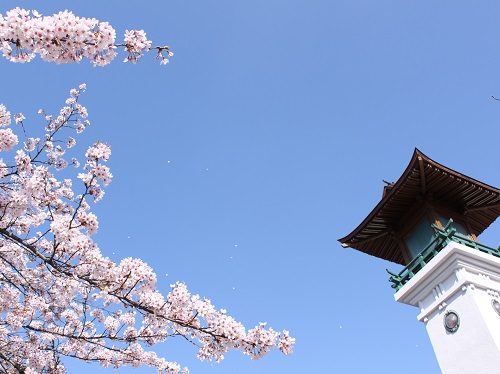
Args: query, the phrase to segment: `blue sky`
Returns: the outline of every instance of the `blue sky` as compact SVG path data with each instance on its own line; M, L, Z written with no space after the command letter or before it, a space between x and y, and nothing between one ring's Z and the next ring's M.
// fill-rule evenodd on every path
M92 125L79 144L105 141L112 145L111 166L114 178L103 201L92 210L99 216L100 230L95 238L105 254L116 260L128 256L141 257L158 272L161 289L178 280L186 282L192 292L205 296L250 327L264 320L276 330L289 329L297 341L294 355L287 357L275 352L256 363L233 351L222 364L199 363L194 348L179 340L158 348L158 353L189 367L192 373L384 373L398 369L410 373L436 373L440 371L423 324L416 321L417 309L395 303L385 269L397 270L401 267L342 247L336 240L352 231L380 200L384 180L396 180L408 163L415 147L440 163L492 185L499 186L498 153L500 106L490 95L500 96L500 34L498 24L500 5L494 1L367 1L274 0L150 1L138 3L130 1L1 1L0 14L18 5L47 15L67 8L78 15L110 22L121 36L126 28L144 29L155 44L169 44L175 54L168 66L162 68L151 53L136 65L122 63L123 54L110 66L94 69L89 62L58 66L37 61L19 66L0 59L0 99L12 113L22 111L33 126L43 125L35 112L41 107L54 112L62 105L69 89L85 81L88 89L81 101L89 110ZM498 246L499 226L494 224L480 239L484 244ZM87 372L90 367L82 363L70 367L72 373Z

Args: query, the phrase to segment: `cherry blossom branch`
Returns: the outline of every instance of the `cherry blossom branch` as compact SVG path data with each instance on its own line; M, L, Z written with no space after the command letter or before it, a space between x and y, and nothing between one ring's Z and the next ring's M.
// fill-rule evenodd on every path
M174 283L166 297L156 288L156 276L152 269L139 259L126 258L116 264L103 255L91 237L98 229L97 217L91 212L87 198L99 203L113 176L106 165L111 153L109 144L98 142L87 149L83 166L74 157L72 163L80 172L76 175L82 184L82 192L76 195L71 179L57 180L55 173L67 167L66 152L76 144L75 139L64 140L62 130L67 129L81 133L88 124L86 110L77 100L86 87L82 84L78 90L73 90L57 117L46 116L47 124L44 140L27 138L22 149L17 149L9 166L0 158L0 350L7 358L0 361L6 371L16 371L16 365L28 374L35 372L59 372L64 370L59 357L65 356L100 362L102 366L147 365L156 367L158 371L173 374L188 373L177 364L157 357L154 352L144 350L143 346L153 346L173 336L180 336L198 347L198 359L221 361L228 350L237 349L257 360L276 347L286 354L291 353L294 341L286 330L278 333L262 324L248 330L223 310L216 310L210 301L191 294L183 283ZM0 150L13 152L19 140L10 127L10 113L0 104ZM18 114L15 123L23 125L24 116Z
M116 298L122 303L136 309L145 315L155 315L155 318L163 319L167 321L183 327L193 329L217 339L229 339L227 335L214 333L215 330L208 327L200 327L193 323L196 318L197 314L192 317L190 321L185 321L181 319L171 318L165 315L159 314L166 304L158 310L150 308L129 298L128 295L133 291L135 286L140 282L138 281L130 288L124 296L120 295L119 291L123 289L123 286L130 275L130 272L119 288L114 291L108 291L108 294ZM65 276L79 279L94 288L103 289L103 284L88 277L77 276L66 267L61 267L61 264L56 261L52 258L48 258L36 250L34 246L28 244L22 239L5 229L0 229L0 235L15 242L30 251L30 253L40 258L43 262L51 267L55 271ZM257 344L247 341L244 342L250 345L257 346Z
M124 37L124 43L116 43L116 31L106 22L76 16L67 10L51 16L43 16L34 10L30 11L18 7L6 12L5 16L0 15L0 47L3 54L9 61L22 63L31 61L38 54L44 61L62 63L80 62L83 58L87 58L95 66L103 66L109 64L117 55L115 48L124 47L128 55L123 61L135 63L142 57L145 52L156 50L156 58L160 60L160 64L167 64L173 54L168 46L159 46L153 47L151 41L147 39L146 34L143 30L126 30Z

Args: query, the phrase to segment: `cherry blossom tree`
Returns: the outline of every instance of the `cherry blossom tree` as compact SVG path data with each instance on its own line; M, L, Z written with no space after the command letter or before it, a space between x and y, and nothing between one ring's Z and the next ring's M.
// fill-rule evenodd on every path
M285 330L279 333L262 323L248 330L222 309L216 309L208 299L191 294L184 283L174 283L166 296L156 288L156 275L150 267L139 259L127 258L117 264L103 255L92 237L98 230L98 219L91 211L91 204L99 202L104 196L104 188L112 181L112 174L106 164L111 154L110 145L98 141L87 149L81 164L77 157L76 138L89 125L86 108L78 101L86 86L82 85L73 91L56 117L39 110L45 121L45 129L39 138L26 133L24 114L12 114L0 103L0 182L0 371L16 373L65 373L64 357L115 367L147 365L165 373L188 373L187 369L158 356L148 348L178 335L198 348L198 359L221 361L228 350L239 350L256 360L276 347L285 354L291 353L295 339ZM128 54L124 61L136 62L146 51L155 50L163 65L172 54L168 47L152 47L143 30L126 31L123 44L115 44L115 31L108 23L77 17L67 10L46 18L36 12L16 8L0 16L0 39L3 55L12 62L28 62L38 54L42 59L58 63L75 62L87 58L96 66L105 65L114 59L117 47L123 46Z
M294 341L286 330L279 334L262 323L249 331L222 309L217 310L209 300L190 294L185 284L174 283L166 297L155 287L156 276L152 269L139 259L127 258L117 264L104 256L91 237L98 231L98 219L90 210L91 204L101 201L106 186L111 182L112 174L105 164L111 153L109 144L97 142L88 148L82 166L77 158L69 158L76 143L75 137L89 125L86 108L79 103L80 96L85 90L85 84L73 90L57 116L49 116L42 110L38 111L46 120L45 135L41 138L27 137L24 124L25 118L21 113L11 116L4 105L0 105L0 149L5 155L0 161L0 369L5 372L34 373L65 373L65 368L61 360L64 356L115 367L147 365L166 373L188 373L187 369L161 358L147 348L174 336L181 336L198 347L198 359L221 361L228 350L237 349L257 360L276 346L285 354L291 353ZM12 117L19 130L17 135L11 127ZM75 175L73 179L69 178L72 169ZM60 173L65 179L57 178Z
M38 54L44 61L60 63L78 62L85 58L89 59L95 66L105 66L117 56L116 47L124 47L127 55L123 62L131 61L135 64L146 51L157 50L156 58L160 60L161 65L169 62L168 58L173 55L168 46L152 46L152 42L146 38L146 33L142 30L126 30L123 43L116 43L116 32L108 22L100 22L93 18L76 17L72 12L66 10L52 16L43 16L36 11L25 10L18 7L6 12L5 16L0 15L0 45L3 55L12 62L18 62L22 63L31 61Z

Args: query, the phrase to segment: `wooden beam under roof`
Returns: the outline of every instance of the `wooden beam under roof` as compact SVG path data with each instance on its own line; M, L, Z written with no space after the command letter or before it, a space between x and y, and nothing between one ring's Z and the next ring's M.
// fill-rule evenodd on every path
M425 169L423 160L422 156L418 156L418 160L420 172L420 179L421 189L421 193L424 197L426 195L426 191L425 174Z

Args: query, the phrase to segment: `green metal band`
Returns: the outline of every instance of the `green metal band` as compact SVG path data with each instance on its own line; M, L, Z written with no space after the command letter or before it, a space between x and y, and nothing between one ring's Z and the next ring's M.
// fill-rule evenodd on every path
M452 227L453 220L451 218L443 229L433 224L431 225L436 231L436 238L420 252L403 270L396 274L388 270L386 271L392 276L388 279L392 283L391 287L395 289L396 293L400 289L416 274L428 263L443 249L452 241L489 254L500 258L500 250L483 245L471 239L467 236L457 233L456 229Z

